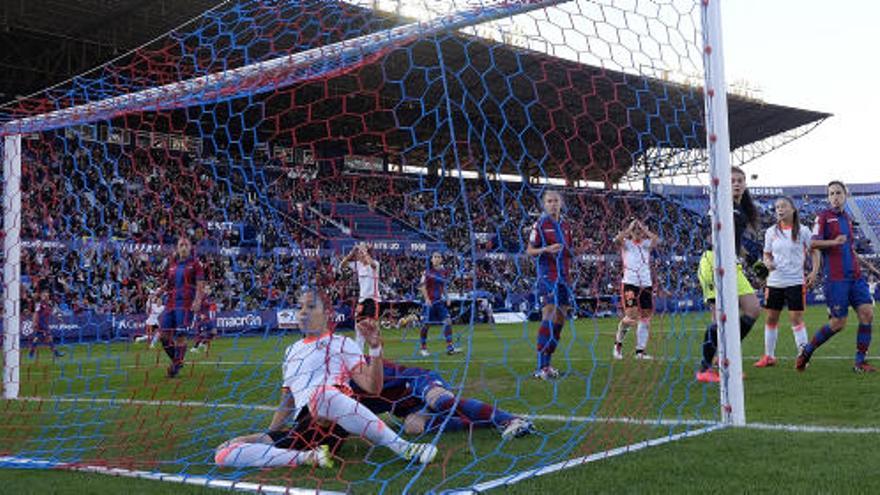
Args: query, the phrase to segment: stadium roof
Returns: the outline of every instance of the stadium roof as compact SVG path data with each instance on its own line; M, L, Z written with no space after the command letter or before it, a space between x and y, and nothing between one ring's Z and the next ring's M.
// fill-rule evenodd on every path
M584 64L455 32L392 51L378 60L319 83L303 82L264 98L276 117L275 127L295 129L289 136L298 145L338 145L338 136L361 135L346 142L348 153L371 154L379 150L406 155L408 161L429 160L432 147L419 145L424 136L433 136L449 114L458 133L463 129L479 133L482 146L463 150L464 166L476 169L491 163L494 173L537 173L537 159L549 150L552 168L543 170L548 175L614 183L630 172L630 168L654 149L700 150L705 147L701 88ZM87 1L73 2L34 0L22 3L21 16L6 20L17 27L3 36L18 36L18 46L25 46L28 35L57 31L59 40L102 44L114 39L114 50L130 47L192 17L198 11L224 2L208 0L187 2ZM764 103L731 94L728 105L732 149L742 149L822 121L830 114ZM392 23L405 24L408 20L379 15L381 22L363 21L364 10L339 2L341 9L354 9L367 30L381 29ZM320 104L328 126L309 126L296 109L313 114ZM18 68L38 67L43 56L19 52ZM346 114L339 116L343 98L329 97L317 103L327 84L333 86L335 94L345 94ZM440 66L446 67L446 87L436 83ZM33 81L25 78L13 94L26 92ZM441 104L445 90L451 95L449 108ZM264 137L285 139L263 128ZM473 136L456 136L459 146ZM115 26L124 21L126 37ZM36 50L50 54L50 44ZM260 58L252 49L247 58ZM69 62L68 69L81 71Z

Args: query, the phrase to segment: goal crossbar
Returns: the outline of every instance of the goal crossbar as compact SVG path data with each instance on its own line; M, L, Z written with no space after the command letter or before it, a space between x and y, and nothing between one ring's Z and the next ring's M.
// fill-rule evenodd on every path
M526 0L518 2L502 2L447 14L427 21L415 22L257 63L88 103L11 121L0 126L0 136L40 132L72 125L104 120L135 111L154 111L175 109L231 98L243 93L256 94L316 77L346 70L396 47L406 44L418 38L446 31L456 30L564 3L571 0Z

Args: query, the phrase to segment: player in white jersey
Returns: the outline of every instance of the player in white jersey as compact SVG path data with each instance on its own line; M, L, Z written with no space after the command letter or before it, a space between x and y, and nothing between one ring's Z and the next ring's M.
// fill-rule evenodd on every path
M147 302L147 309L148 315L145 324L145 334L136 338L134 342L142 342L148 340L150 341L149 347L154 348L159 338L160 334L158 330L159 324L159 318L164 311L164 304L162 303L161 292L156 288L150 295Z
M613 358L623 360L623 341L627 332L632 326L637 325L637 339L635 350L635 359L652 359L645 351L649 337L650 325L654 307L653 300L654 285L651 267L651 251L659 245L659 238L638 219L633 219L626 228L619 232L613 241L620 246L623 269L621 285L621 299L624 315L618 326L613 351Z
M365 243L359 243L353 247L352 251L341 260L341 267L348 267L354 271L358 280L359 291L355 325L356 341L360 348L364 347L364 339L363 334L375 331L373 327L378 327L380 294L379 293L379 277L380 267L379 262L371 256Z
M307 407L314 418L337 424L353 435L363 436L375 444L384 446L406 459L414 459L421 463L430 463L436 455L437 449L433 444L416 444L404 440L364 405L352 398L352 392L348 385L350 379L367 393L380 394L383 384L382 345L377 327L372 327L362 335L370 348L370 359L365 359L363 352L350 338L328 332L328 309L332 310L323 291L308 288L302 295L298 320L305 338L289 347L285 354L283 387L289 391L297 407Z
M783 306L787 306L796 344L798 351L807 344L808 338L803 316L805 305L805 289L804 270L807 253L811 252L810 246L812 235L810 229L800 224L798 212L792 199L788 197L780 197L775 203L776 224L766 230L765 235L763 259L769 271L765 292L765 304L767 315L765 326L765 353L753 366L761 368L776 365L775 351L779 318ZM818 274L819 263L814 258L813 269L806 280L807 288L814 283ZM820 255L816 250L814 257Z
M368 408L355 400L348 384L352 382L369 394L379 395L383 386L383 366L381 338L377 330L363 334L370 348L368 360L352 339L331 333L328 328L329 313L332 309L323 291L309 288L303 291L300 300L301 307L296 318L305 337L287 348L282 366L283 376L282 399L267 431L277 433L290 418L299 418L299 411L305 407L316 423L340 426L350 434L363 437L375 444L387 447L402 458L425 464L431 462L438 452L435 445L408 442L397 434ZM326 446L315 446L314 450L298 450L294 448L279 448L273 445L274 437L269 433L238 437L219 446L215 454L215 462L220 466L251 467L292 466L306 464L328 467L333 464Z

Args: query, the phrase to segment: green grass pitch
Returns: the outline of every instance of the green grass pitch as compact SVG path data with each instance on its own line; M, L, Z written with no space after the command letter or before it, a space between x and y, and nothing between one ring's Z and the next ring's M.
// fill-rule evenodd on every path
M468 355L416 357L417 332L385 331L386 355L400 362L441 370L448 381L468 394L514 412L535 416L540 434L503 443L492 429L442 434L438 459L410 482L419 469L361 441L348 441L334 470L315 470L310 468L236 471L211 466L213 447L232 436L265 429L277 401L282 350L299 337L295 334L219 339L207 355L191 356L180 380L164 378L165 356L130 343L68 346L68 356L53 362L44 351L38 360L23 362L21 396L42 400L0 401L0 454L86 464L237 479L268 484L368 493L428 492L464 487L567 459L589 455L675 433L694 431L718 420L718 387L693 381L707 314L657 316L649 349L655 361L610 360L616 319L580 320L567 327L553 363L566 374L556 384L531 379L536 325L457 327ZM854 323L818 351L805 374L793 371L794 344L783 317L778 344L779 367L761 370L750 367L763 351L763 318L744 343L747 419L755 428L722 430L527 480L498 491L521 493L550 489L563 493L678 492L700 493L719 488L734 492L880 492L878 432L880 404L880 376L854 374L851 369L855 343ZM201 493L209 489L56 470L9 470L0 470L0 486L10 493ZM824 307L810 307L806 318L811 335L825 319ZM816 432L780 430L780 425L826 427ZM870 429L858 432L834 431L830 427ZM628 335L627 350L631 352L634 335ZM432 339L433 349L442 350L442 343Z

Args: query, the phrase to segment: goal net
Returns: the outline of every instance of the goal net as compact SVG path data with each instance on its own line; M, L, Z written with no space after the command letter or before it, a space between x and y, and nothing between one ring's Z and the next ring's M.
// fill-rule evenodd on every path
M697 277L698 258L712 241L705 215L709 202L644 179L693 173L706 163L700 2L666 0L275 1L230 1L106 66L2 109L5 236L4 397L0 405L0 466L79 469L267 491L295 488L361 493L487 489L538 474L710 430L721 425L718 389L695 381L708 319ZM436 445L439 454L425 466L357 431L339 432L340 417L325 418L331 466L314 466L314 458L269 465L271 454L291 442L262 442L280 403L286 347L300 340L300 296L305 285L326 292L334 334L354 339L358 323L374 319L384 342L384 359L409 370L395 375L386 365L384 386L400 394L357 398L405 442ZM248 434L265 447L265 457L221 459L221 443ZM653 240L634 282L621 247L635 238ZM282 427L296 429L305 421L294 413ZM182 238L192 244L192 256L178 251ZM561 217L555 217L547 199L557 198ZM617 333L626 312L628 333Z

